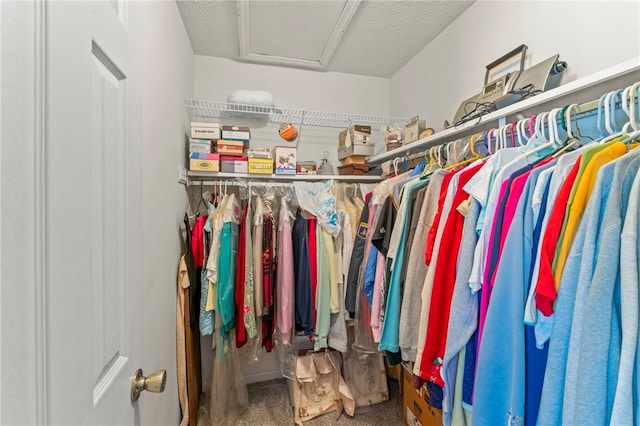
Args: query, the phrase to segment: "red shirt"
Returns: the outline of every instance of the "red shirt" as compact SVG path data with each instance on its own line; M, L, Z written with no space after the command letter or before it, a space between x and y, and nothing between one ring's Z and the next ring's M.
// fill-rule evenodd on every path
M197 268L203 267L204 259L204 252L203 233L204 227L206 223L207 217L206 215L197 217L194 224L192 229L191 248L193 255L195 266Z
M244 300L245 294L244 290L245 276L245 248L246 222L247 204L245 203L243 207L241 221L239 229L239 234L237 258L237 270L235 288L235 317L236 339L236 347L239 348L245 345L247 341L247 335L244 323Z
M561 187L555 201L542 242L539 275L535 291L535 299L537 308L544 316L550 316L553 312L553 304L557 297L553 270L552 266L557 244L562 228L565 212L573 185L577 176L580 164L581 157L576 160L574 165L567 176L565 181Z
M449 183L451 179L455 173L448 173L443 177L442 184L438 201L438 206L437 211L427 237L425 252L425 264L429 265L431 262L437 231L441 215L441 213L444 203Z
M440 248L436 262L430 266L435 268L434 279L429 314L429 319L427 327L427 337L420 365L420 376L443 387L444 385L440 372L444 355L450 311L450 307L456 276L456 267L465 217L456 209L469 195L462 189L465 185L477 172L482 166L481 163L458 172L459 177L458 186L453 198L452 208L447 216L440 242Z

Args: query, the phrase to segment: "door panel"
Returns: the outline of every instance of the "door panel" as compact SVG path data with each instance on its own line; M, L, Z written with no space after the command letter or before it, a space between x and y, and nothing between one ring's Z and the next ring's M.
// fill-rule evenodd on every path
M127 319L124 315L126 303L124 264L126 246L123 233L123 226L125 218L123 196L125 189L123 185L123 146L126 124L124 87L126 77L96 44L92 42L92 116L91 145L92 183L91 194L92 220L99 224L91 229L91 255L93 303L92 315L95 326L94 373L96 384L94 391L94 404L109 390L110 380L118 374L125 364L127 351L125 337Z
M139 3L101 0L88 2L48 2L46 17L46 132L47 146L45 158L46 183L47 333L47 377L48 421L53 424L129 425L139 423L139 407L145 395L135 405L130 402L131 375L141 364L140 255L142 239L140 232L141 191L140 158L141 131L140 88L141 24Z

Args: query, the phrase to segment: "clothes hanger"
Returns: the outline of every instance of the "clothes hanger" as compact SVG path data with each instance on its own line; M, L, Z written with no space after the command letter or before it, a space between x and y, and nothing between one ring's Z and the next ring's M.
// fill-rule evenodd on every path
M517 164L520 160L525 159L532 155L542 151L556 146L557 118L556 120L557 114L562 108L557 108L552 110L548 113L544 113L540 115L538 120L536 120L536 133L530 140L524 148L524 152L505 165L505 168ZM545 118L547 119L549 132L549 140L537 146L534 144L530 145L531 140L536 139L536 135L544 133L541 129Z
M477 133L470 137L469 145L472 156L471 158L461 161L446 168L446 170L452 170L465 165L472 163L478 159L482 158L479 154L475 152L475 148L474 148L476 140L481 136L481 133Z
M487 132L486 137L486 144L488 153L491 155L495 153L495 150L492 150L491 143L492 145L492 143L491 139L493 134L495 131L495 129L491 129Z
M603 144L626 135L631 128L630 121L625 123L625 124L622 128L618 127L615 121L615 115L612 110L615 112L615 100L617 96L623 94L622 89L617 91L610 92L605 95L604 107L605 113L605 126L609 134L599 142ZM623 104L624 100L622 100Z
M392 164L393 165L394 173L397 177L398 175L398 166L400 159L399 157L395 157Z

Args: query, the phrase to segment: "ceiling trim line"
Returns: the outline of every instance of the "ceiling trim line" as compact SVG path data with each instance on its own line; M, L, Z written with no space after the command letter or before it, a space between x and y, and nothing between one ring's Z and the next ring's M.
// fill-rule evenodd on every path
M327 67L329 62L332 57L352 19L360 6L361 0L347 0L345 5L339 18L320 57L319 62L323 68Z
M238 27L239 49L239 54L241 58L246 58L250 53L250 0L237 0L237 13Z
M324 70L324 66L319 61L279 56L258 54L254 53L250 53L239 59L254 62L275 65L285 65L306 68L321 70Z

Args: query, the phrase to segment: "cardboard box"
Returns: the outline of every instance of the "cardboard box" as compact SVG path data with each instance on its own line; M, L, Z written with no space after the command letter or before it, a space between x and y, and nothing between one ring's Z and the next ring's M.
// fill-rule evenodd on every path
M233 140L248 142L250 141L250 127L232 126L222 126L222 139Z
M253 174L273 174L273 170L274 164L272 159L248 158L248 173Z
M272 159L272 153L269 148L252 148L247 150L247 155L250 159L251 158Z
M405 132L404 143L409 143L418 140L420 133L426 129L426 125L425 120L420 120L418 116L411 118L410 123L406 124L405 128Z
M303 162L298 162L296 165L296 174L305 175L316 175L317 173L317 165L315 162L311 161L307 161Z
M189 170L194 171L199 171L216 172L220 171L220 156L217 154L195 153L191 153L190 156L189 166Z
M355 125L340 132L339 137L339 148L346 147L356 144L372 144L371 137L371 126Z
M428 393L423 386L420 390L416 390L413 386L413 374L403 365L403 421L404 425L413 426L421 425L422 426L442 426L442 411L434 408L430 405Z
M274 149L275 173L278 174L285 174L296 175L296 162L297 148L293 147L281 146L276 146Z
M211 140L205 139L189 139L189 152L206 153L211 153Z
M374 152L374 148L373 144L369 144L365 145L358 144L352 145L354 144L350 145L352 146L339 148L338 153L338 157L340 161L348 157L353 156L371 156Z
M244 151L245 143L241 141L238 141L221 139L216 142L217 152L222 155L244 156Z
M366 162L366 157L361 155L353 155L355 156L350 156L345 158L341 160L343 164L347 165L350 164L365 164Z
M220 127L218 123L192 122L191 125L191 138L198 139L207 139L211 140L216 139L220 139L221 135Z
M247 157L225 156L221 156L221 165L220 167L222 172L241 173L248 173L248 161Z
M338 166L339 175L365 175L369 169L369 165L365 164L350 164Z

